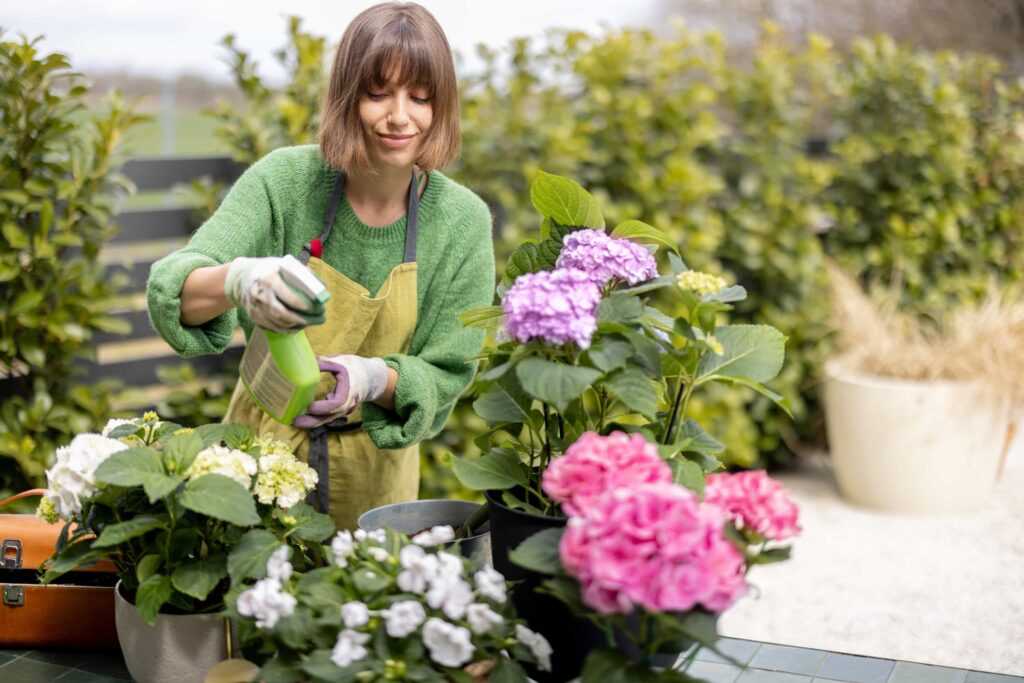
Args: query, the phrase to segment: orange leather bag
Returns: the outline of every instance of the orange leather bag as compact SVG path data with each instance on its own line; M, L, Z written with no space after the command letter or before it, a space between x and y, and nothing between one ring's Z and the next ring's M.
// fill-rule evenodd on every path
M31 514L0 514L0 642L0 647L67 647L118 648L114 617L114 585L117 579L114 566L109 563L101 563L68 573L57 584L39 585L40 565L53 554L63 524L49 524ZM29 496L41 496L46 492L36 488L0 502L0 507L14 500Z

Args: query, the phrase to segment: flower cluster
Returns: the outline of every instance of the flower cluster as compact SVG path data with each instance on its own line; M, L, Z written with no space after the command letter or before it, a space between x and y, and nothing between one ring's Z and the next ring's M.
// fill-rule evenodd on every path
M96 434L81 434L74 437L70 444L57 449L53 466L47 472L47 493L39 509L39 515L51 523L59 520L69 521L72 516L81 512L83 499L87 499L103 486L94 479L96 468L111 455L116 452L127 449L129 446L117 440Z
M769 477L761 469L730 474L722 473L709 475L705 487L705 503L716 505L723 509L738 529L754 531L765 539L782 540L794 537L800 533L797 507L780 484Z
M584 271L597 284L602 287L614 279L621 280L633 285L656 277L658 273L657 264L651 252L642 246L629 240L611 237L602 230L582 229L567 234L563 239L563 246L556 263L557 268L574 268Z
M715 275L699 271L692 270L688 270L681 273L677 276L677 283L679 287L692 291L700 295L708 295L717 293L726 287L727 283L725 279Z
M567 268L521 275L506 293L502 303L507 334L512 338L522 342L534 339L541 339L553 344L572 342L583 348L587 348L596 329L596 310L601 298L600 289L585 271Z
M636 606L658 612L690 610L699 604L710 611L723 611L747 590L744 575L744 555L724 536L724 515L717 507L701 505L692 492L670 483L655 483L611 490L592 504L582 516L570 518L559 548L563 567L579 581L584 601L601 613L630 613Z
M388 663L375 661L381 657L380 646L369 648L367 643L385 641L391 663L403 661L403 652L423 651L433 667L460 668L476 660L494 658L506 647L519 648L543 669L550 670L551 647L543 637L524 627L511 616L504 578L490 567L476 568L470 561L442 549L444 540L454 537L451 528L436 527L417 536L420 545L384 531L340 531L331 541L330 550L333 566L304 577L302 582L289 581L291 567L281 564L287 559L286 548L277 549L267 565L267 576L240 595L235 606L240 615L251 618L270 640L275 626L283 618L304 610L310 613L310 623L333 624L334 645L323 653L333 664L354 674ZM339 610L315 597L329 592L305 591L321 581L346 594Z
M186 479L192 480L208 474L218 474L232 479L248 490L252 483L252 477L256 474L258 467L256 459L241 450L233 449L220 445L213 445L199 452L194 460L185 473Z
M597 498L608 490L647 483L672 482L671 468L660 456L657 447L638 434L629 435L619 432L604 437L592 432L586 432L560 456L553 459L542 478L542 489L570 515L581 515Z
M261 454L258 460L258 472L253 489L260 503L269 505L274 504L283 509L287 509L294 505L316 486L318 479L316 471L297 459L286 442L275 440L268 435L255 440L254 445L260 448Z

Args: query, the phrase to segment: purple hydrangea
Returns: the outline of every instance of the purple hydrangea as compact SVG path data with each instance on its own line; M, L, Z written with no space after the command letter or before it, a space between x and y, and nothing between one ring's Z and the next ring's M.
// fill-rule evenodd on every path
M505 295L502 306L506 319L506 331L511 338L524 342L538 338L554 344L573 342L584 349L589 347L591 338L596 329L596 309L602 297L599 288L588 274L580 270L559 268L554 270L526 274L519 276Z
M599 230L581 229L568 234L563 239L563 246L556 265L561 268L576 268L584 271L601 287L613 278L617 278L633 285L658 276L657 265L653 255L645 247L626 239L614 238Z

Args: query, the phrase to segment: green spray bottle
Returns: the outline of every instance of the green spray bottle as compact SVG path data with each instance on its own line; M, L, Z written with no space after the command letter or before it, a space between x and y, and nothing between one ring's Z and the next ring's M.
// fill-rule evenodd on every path
M244 385L255 403L268 415L280 423L288 425L298 416L304 413L315 398L320 372L316 357L304 332L280 333L256 327L251 335L241 361L240 374ZM288 284L312 299L324 304L330 297L329 291L302 263L288 254L284 259L280 274Z

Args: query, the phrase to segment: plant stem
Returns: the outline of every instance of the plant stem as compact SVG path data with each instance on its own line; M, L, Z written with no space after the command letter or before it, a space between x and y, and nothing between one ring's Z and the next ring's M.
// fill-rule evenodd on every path
M663 437L663 444L667 445L672 442L672 433L675 427L684 390L687 384L682 375L679 376L679 384L672 405L670 412L670 420Z

